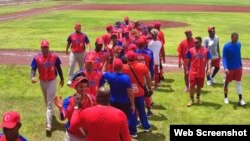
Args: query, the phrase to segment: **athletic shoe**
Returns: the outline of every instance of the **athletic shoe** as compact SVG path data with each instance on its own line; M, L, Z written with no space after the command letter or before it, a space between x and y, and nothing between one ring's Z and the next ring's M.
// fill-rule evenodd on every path
M51 125L47 124L46 129L45 127L46 132L46 136L49 137L51 137Z
M229 104L229 100L227 96L225 99L224 97L224 102L225 104Z
M150 132L151 130L151 128L147 129L144 129L144 132Z
M150 109L147 113L147 117L151 117L153 114L151 110Z
M241 99L238 103L239 106L243 106L247 104L242 100Z
M211 78L211 82L212 84L216 83L215 79L213 78Z
M187 104L187 107L191 107L194 103L195 102L191 101Z
M136 125L137 129L140 125L141 127L141 122L139 121L137 121Z
M208 80L207 83L208 86L211 86L212 84L211 80Z
M68 80L67 83L68 86L70 86L72 82L71 80Z
M130 136L133 138L137 138L139 136L136 134L131 134Z

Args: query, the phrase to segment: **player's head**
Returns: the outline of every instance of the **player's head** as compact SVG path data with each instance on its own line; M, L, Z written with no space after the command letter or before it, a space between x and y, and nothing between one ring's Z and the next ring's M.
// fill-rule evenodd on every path
M3 128L3 132L6 137L6 140L9 141L14 141L18 139L19 131L20 127L21 129L20 115L19 113L14 111L9 111L11 112L6 112L3 116L2 123L0 124L0 128Z
M114 68L115 73L116 72L120 72L121 71L123 67L123 63L121 59L117 58L116 59L115 58L113 62Z
M141 38L138 38L136 42L138 47L138 48L143 49L145 46L145 42L146 42L144 38L140 37Z
M104 42L102 38L100 37L98 38L96 38L95 45L95 50L96 52L100 52L102 50Z
M117 34L113 33L111 36L111 41L114 43L118 42L117 41L117 37L118 39Z
M129 17L127 15L125 18L124 16L124 21L126 24L127 26L129 23Z
M153 39L157 39L158 31L157 29L153 29L151 30L151 34L153 38Z
M47 56L49 52L49 42L46 40L42 40L40 44L41 50L44 56Z
M113 31L113 26L111 25L107 25L106 28L107 32L110 33Z
M184 32L186 37L188 40L192 39L192 30L187 30Z
M88 80L85 74L83 72L81 73L80 73L73 78L72 81L71 87L75 89L76 89L77 93L81 94L85 94L88 86Z
M126 57L129 62L135 61L136 59L136 53L133 51L131 50L126 53Z
M96 100L98 104L103 105L110 105L110 90L109 89L104 87L100 87L96 96Z
M231 40L234 44L235 43L238 41L239 36L237 32L233 32L231 35Z
M214 37L215 35L215 27L214 26L210 26L209 25L208 30L209 37Z
M81 32L81 24L80 23L76 23L74 28L77 33Z
M128 47L129 52L130 50L135 51L136 51L137 47L135 44L130 44Z
M85 58L85 67L86 71L92 71L94 67L95 59L93 58L96 58L92 55L87 55Z
M161 24L160 22L155 22L154 24L154 28L158 30L160 30Z
M196 48L201 47L202 39L201 37L195 37L194 42Z

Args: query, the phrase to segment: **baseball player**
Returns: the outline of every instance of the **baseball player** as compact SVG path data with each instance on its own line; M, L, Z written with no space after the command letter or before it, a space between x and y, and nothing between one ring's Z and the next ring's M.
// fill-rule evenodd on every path
M69 59L69 75L68 73L69 79L74 72L74 70L76 62L78 63L79 67L79 69L83 69L83 65L84 61L83 60L85 52L89 50L90 49L90 45L88 37L86 34L81 32L81 24L77 23L76 25L75 23L75 32L70 34L67 40L66 53L68 56L69 52L69 48L71 48L71 51ZM70 79L67 83L69 86L71 83ZM86 48L87 45L87 50Z
M67 130L66 131L65 137L65 141L80 141L84 140L85 136L85 135L82 131L82 129L77 129L71 128L70 123L70 122L74 115L73 114L74 110L82 110L96 105L96 101L94 96L87 93L86 92L86 91L88 87L88 81L87 77L83 74L79 74L81 75L76 75L73 79L72 83L71 84L71 88L73 88L77 91L73 95L66 98L62 101L62 98L57 96L54 98L54 102L57 107L59 108L61 120L68 119L68 121L66 125Z
M186 54L189 49L193 47L194 47L194 40L192 36L192 32L191 30L187 30L183 33L185 33L186 39L182 40L177 49L178 55L178 64L179 68L183 67L184 73L184 77L186 88L185 87L185 92L189 92L189 85L188 74L186 72L187 65L187 61Z
M213 26L209 26L208 28L208 32L209 36L204 39L204 44L203 46L209 49L212 59L211 63L211 67L214 67L214 69L212 73L210 74L212 75L207 76L207 85L211 85L216 82L215 81L214 78L218 71L219 71L220 67L220 60L221 56L220 55L219 42L219 38L216 34L215 36L215 27Z
M32 84L37 82L35 75L36 75L36 71L38 68L40 83L41 89L43 94L47 109L46 112L46 129L47 133L51 133L52 123L52 117L54 114L54 108L53 99L56 94L56 79L57 73L59 74L60 78L60 86L63 87L64 83L64 79L62 71L61 66L60 67L61 62L58 56L54 53L49 51L50 45L49 47L49 43L47 40L43 40L42 42L41 40L41 49L42 53L37 54L32 61L31 66L31 80Z
M86 141L104 141L102 140L111 141L131 141L131 137L130 137L127 123L127 119L124 113L118 109L115 108L111 106L109 101L110 99L110 92L107 88L101 87L98 92L97 97L96 97L98 105L93 107L88 108L82 111L78 110L74 110L73 117L71 121L71 128L80 129L78 128L83 128L83 132L84 130L86 134Z
M194 103L194 96L195 86L197 86L197 95L196 99L197 104L201 104L200 96L201 90L204 84L205 72L205 68L207 71L208 76L210 74L211 66L210 67L211 61L211 56L208 49L204 47L201 46L202 41L201 37L196 37L194 41L195 47L189 49L187 53L187 72L189 75L189 80L190 98L190 102L186 105L189 107L193 105ZM207 70L206 68L207 66Z
M236 82L236 86L239 99L238 105L241 106L245 105L246 104L243 99L242 96L242 86L241 81L242 73L242 69L241 50L241 44L238 40L239 36L238 33L235 32L231 34L231 42L229 42L224 45L223 52L223 63L224 71L226 75L226 79L224 85L224 97L225 95L224 103L227 104L229 103L228 94L228 84L233 80L237 81Z
M0 141L27 141L24 137L19 134L19 129L20 129L22 125L20 121L21 120L20 115L18 112L12 111L8 111L10 112L6 112L3 116L2 123L0 124L0 128L3 128L3 134L0 134Z

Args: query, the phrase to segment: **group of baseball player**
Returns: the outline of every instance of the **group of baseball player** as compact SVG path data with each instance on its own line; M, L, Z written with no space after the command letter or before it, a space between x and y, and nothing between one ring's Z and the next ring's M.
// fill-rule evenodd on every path
M151 127L147 119L153 115L151 109L154 105L152 97L153 89L156 90L164 78L163 73L162 63L165 63L164 39L164 35L161 29L161 23L157 22L146 24L130 21L128 17L124 17L124 22L117 22L113 25L107 25L105 35L96 38L94 50L90 50L90 42L88 36L82 32L82 27L80 23L75 24L74 28L74 32L70 34L67 40L66 53L69 57L69 69L67 85L76 91L73 94L63 99L61 96L56 96L57 74L60 78L59 86L64 87L64 77L61 66L61 60L54 52L50 51L50 45L48 40L42 40L40 44L41 52L34 57L31 64L31 83L37 83L36 70L38 70L41 89L43 94L46 107L46 133L50 136L52 129L52 122L54 114L54 105L59 109L61 121L67 119L65 137L65 141L99 140L118 141L130 141L132 137L137 138L137 129L140 125L145 132L151 132ZM190 102L186 105L189 107L196 103L201 104L200 96L205 77L207 78L207 85L213 85L215 82L215 77L220 68L220 62L221 58L219 46L219 39L215 32L215 27L210 26L208 29L209 36L205 38L203 42L201 37L197 37L193 38L191 29L185 31L186 38L177 47L179 68L183 67L185 84L185 91L190 93ZM239 105L242 106L246 104L242 98L241 75L242 77L241 45L238 39L239 35L235 32L231 34L231 41L224 45L222 57L223 65L225 72L225 77L224 92L225 96L224 103L229 104L228 94L228 83L235 79L237 91L239 98ZM5 130L15 128L15 138L25 139L18 134L18 130L21 126L19 113L15 112L4 114L2 125L5 136L2 138L11 138ZM76 63L79 65L79 70L75 72L74 70ZM109 89L104 87L106 81L109 85ZM195 87L197 87L196 92L196 100L194 100Z

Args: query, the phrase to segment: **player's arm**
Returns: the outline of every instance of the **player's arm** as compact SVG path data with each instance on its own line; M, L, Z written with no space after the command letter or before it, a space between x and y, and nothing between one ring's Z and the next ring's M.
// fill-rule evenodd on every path
M146 81L148 89L151 94L153 93L152 89L151 80L150 72L148 70L146 66L145 67L146 72L145 75Z
M64 83L64 78L62 70L60 65L61 63L60 59L58 58L60 57L57 57L56 64L57 71L59 75L60 79L60 86L63 87Z
M211 71L211 55L209 51L208 50L207 57L208 61L207 62L207 75L210 75Z
M219 57L220 58L221 58L220 51L219 42L219 38L218 41L217 46L217 50Z
M87 48L85 49L88 49L84 51L88 52L90 49L90 42L87 36L86 35L84 41L85 39L85 44Z
M153 79L154 73L154 58L152 53L149 64L150 73Z
M128 96L131 106L131 112L134 113L135 111L134 95L133 92L130 78L128 75L127 77L127 83L126 84Z
M178 47L177 49L178 55L178 67L181 68L182 66L182 61L181 63L182 55L182 42L181 42Z
M190 51L188 51L186 55L187 59L187 68L185 68L186 70L187 75L188 74L191 66L191 59L192 57Z
M227 74L229 72L227 66L227 55L226 44L223 49L222 62L223 62L224 72Z
M70 36L69 36L67 40L66 51L67 56L69 53L69 51L68 51L71 45L71 41L72 43Z
M31 69L30 78L32 83L36 83L37 81L35 77L36 73L37 65L35 58L34 58L31 64Z

